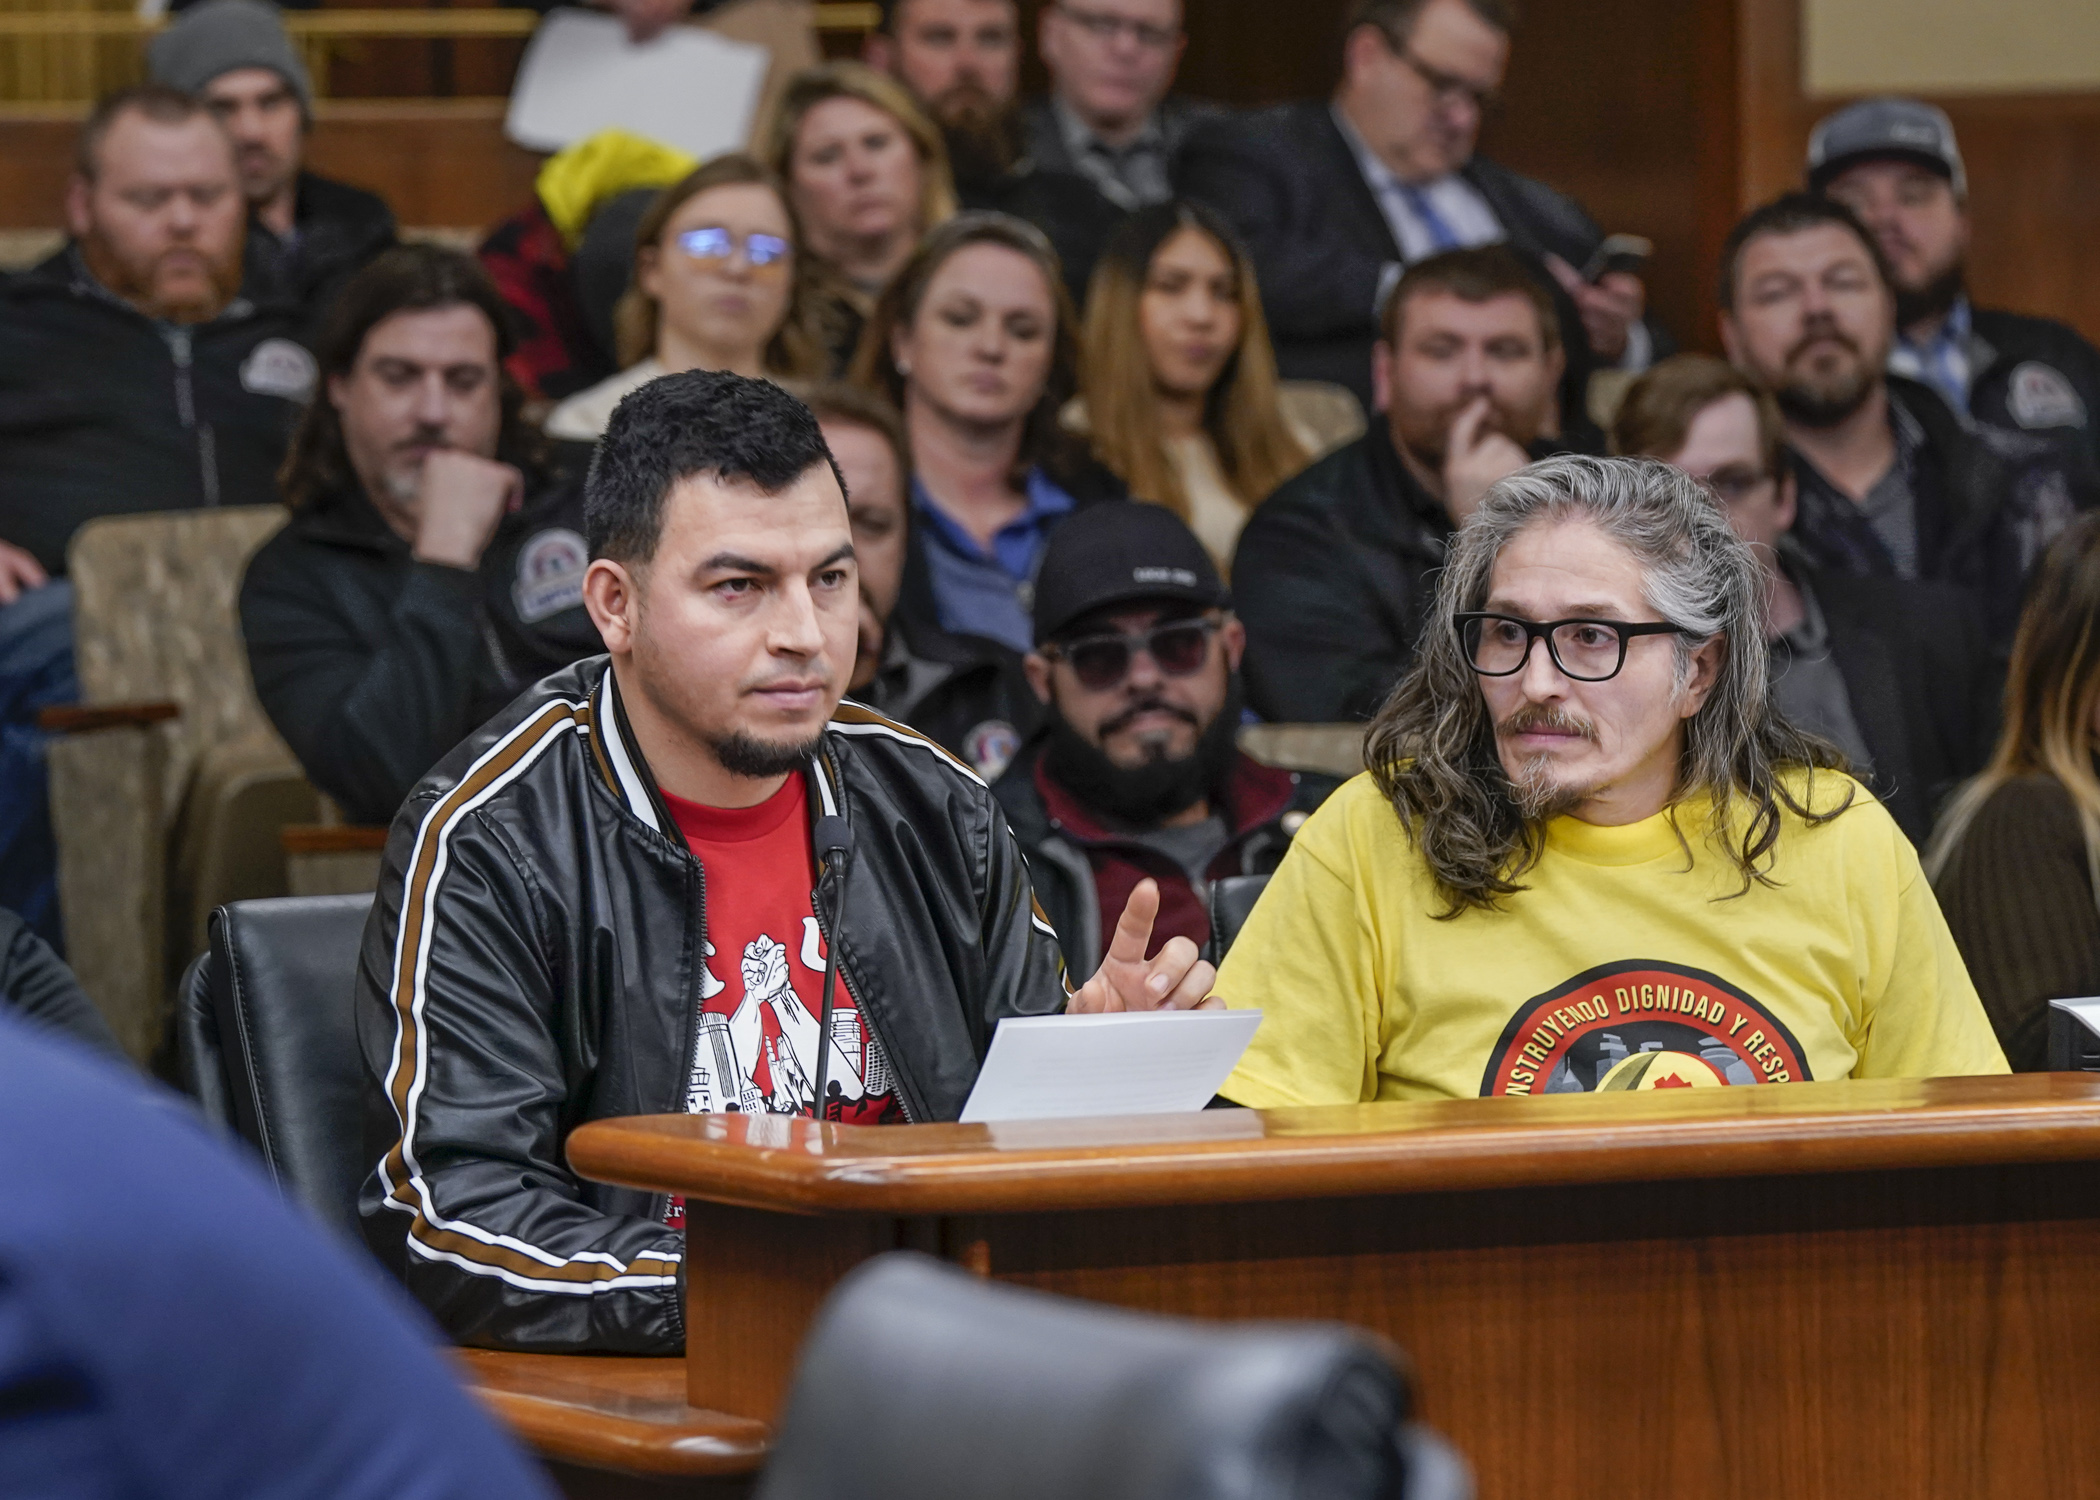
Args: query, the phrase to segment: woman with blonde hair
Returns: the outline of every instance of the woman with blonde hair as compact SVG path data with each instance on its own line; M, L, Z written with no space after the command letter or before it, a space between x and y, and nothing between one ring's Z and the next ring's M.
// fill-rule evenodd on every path
M787 193L772 172L748 155L734 153L715 158L657 194L637 227L632 280L614 312L621 372L561 402L547 418L546 431L555 438L591 442L602 436L613 409L627 394L661 375L696 369L721 370L748 376L811 377L823 372L827 359L807 257L800 253L801 232Z
M1085 322L1083 399L1067 414L1070 424L1089 433L1096 454L1139 498L1163 505L1187 521L1223 571L1228 569L1239 533L1253 507L1314 459L1362 434L1365 420L1351 392L1322 382L1279 382L1251 262L1228 226L1211 210L1183 199L1142 209L1126 220L1109 241L1090 281Z
M2015 640L2004 696L2004 723L1988 765L1949 803L1925 860L1943 910L2013 1069L2023 1072L2045 1068L2049 1000L2100 993L2100 777L2095 757L2100 744L2100 514L2087 514L2072 523L2048 550L2035 571Z
M827 337L839 366L849 358L867 313L928 232L954 215L957 205L943 136L900 83L864 65L841 60L799 72L789 80L766 133L765 161L786 186L805 233L804 251L830 273L825 283Z

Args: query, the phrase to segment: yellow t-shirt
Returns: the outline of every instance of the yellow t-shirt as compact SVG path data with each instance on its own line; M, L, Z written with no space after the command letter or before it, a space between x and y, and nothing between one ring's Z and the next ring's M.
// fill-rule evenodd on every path
M1786 812L1770 873L1779 884L1740 889L1738 868L1702 835L1709 803L1689 800L1675 812L1696 857L1689 863L1668 811L1636 824L1605 828L1562 817L1548 825L1544 856L1499 908L1435 920L1445 904L1396 813L1367 774L1348 782L1307 822L1227 956L1217 985L1228 1006L1266 1012L1252 1045L1221 1092L1252 1107L1597 1089L1797 1080L2004 1073L2008 1067L1910 843L1868 791L1834 772L1816 774L1813 807L1825 811L1852 789L1854 806L1822 825Z

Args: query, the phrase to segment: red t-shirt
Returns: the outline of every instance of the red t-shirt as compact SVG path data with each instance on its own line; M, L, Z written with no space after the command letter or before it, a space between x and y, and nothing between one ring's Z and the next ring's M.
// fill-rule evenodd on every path
M797 770L776 794L753 807L721 810L663 793L664 801L704 869L707 936L700 1035L690 1067L687 1107L690 1112L806 1114L813 1096L826 948L812 905L818 870L810 838L805 774ZM874 1124L902 1118L881 1045L865 1025L842 972L836 982L825 1119L852 1124Z

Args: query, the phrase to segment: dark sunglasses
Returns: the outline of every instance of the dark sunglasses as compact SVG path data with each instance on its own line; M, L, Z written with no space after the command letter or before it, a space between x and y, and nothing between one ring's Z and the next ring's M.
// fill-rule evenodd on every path
M1210 638L1222 623L1214 618L1204 617L1161 623L1144 632L1089 635L1073 640L1043 645L1040 653L1050 661L1065 660L1087 690L1100 691L1119 685L1128 675L1136 652L1147 652L1165 676L1188 677L1202 668L1208 658Z
M1622 670L1630 641L1641 636L1691 633L1667 622L1629 622L1584 618L1537 622L1499 614L1476 612L1458 614L1455 620L1466 656L1475 673L1482 676L1511 676L1523 669L1537 640L1544 638L1555 667L1569 679L1588 682L1608 681Z

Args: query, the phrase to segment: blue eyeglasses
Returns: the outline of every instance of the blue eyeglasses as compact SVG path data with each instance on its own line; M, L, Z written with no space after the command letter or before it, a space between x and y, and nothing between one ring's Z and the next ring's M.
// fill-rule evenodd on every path
M783 268L794 252L792 245L782 237L756 232L740 236L721 226L709 226L686 231L678 236L678 245L690 257L697 260L727 262L740 246L743 250L748 264L754 271Z

